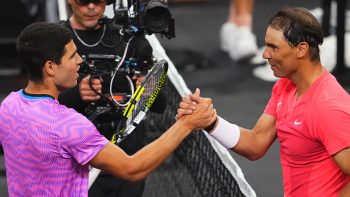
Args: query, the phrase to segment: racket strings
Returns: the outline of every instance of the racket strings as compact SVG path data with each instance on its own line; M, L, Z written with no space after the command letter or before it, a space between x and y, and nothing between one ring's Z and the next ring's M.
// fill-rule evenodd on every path
M156 85L159 83L162 76L162 75L165 71L161 66L159 70L158 68L147 80L145 78L145 82L146 83L142 84L144 88L144 91L140 98L138 102L136 103L135 108L127 122L127 125L131 124L133 120L137 117L138 114L142 111L148 110L146 104L151 96L152 96L155 90L158 86Z

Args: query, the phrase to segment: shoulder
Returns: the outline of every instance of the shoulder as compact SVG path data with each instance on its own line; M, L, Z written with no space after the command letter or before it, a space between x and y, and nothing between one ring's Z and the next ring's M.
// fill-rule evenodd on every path
M12 92L1 102L0 103L0 130L6 126L4 125L8 125L10 123L8 122L11 115L12 114L17 111L20 110L18 106L19 106L19 97L17 92Z
M64 27L69 28L70 28L70 24L68 20L62 20L57 23L62 26Z
M0 104L1 107L5 106L17 99L19 95L19 92L11 92L9 95L4 98L4 99Z
M85 116L78 112L74 109L73 108L69 108L64 105L59 104L55 110L57 111L53 112L56 114L56 118L61 120L65 120L68 123L74 122L78 122L83 123L90 122Z
M280 78L282 79L277 80L273 87L272 92L273 90L273 94L278 95L284 94L289 92L295 89L295 85L288 79L284 78Z
M292 81L286 78L281 78L277 80L274 86L274 87L278 87L280 89L284 87L285 89L286 85L288 87L293 84Z
M122 25L117 24L115 21L115 20L105 17L101 19L102 23L106 24L106 27L108 31L106 32L111 32L119 34L119 31L123 28Z
M342 125L344 120L350 121L350 96L336 80L335 78L329 77L321 83L313 93L310 102L310 115L321 122L323 126L326 123L332 123L332 125L337 125L341 123Z
M74 136L82 136L92 134L94 134L93 130L94 131L98 132L94 124L83 115L71 108L67 108L66 106L62 105L60 105L56 110L56 115L55 120L53 124L53 129L58 131L60 137L70 139Z
M334 76L329 73L328 73L317 87L313 93L313 103L317 103L320 107L327 108L337 108L339 107L350 108L350 96L346 91L338 82Z
M27 110L23 108L24 101L21 97L21 95L20 91L16 91L18 92L12 92L7 96L4 99L0 104L0 115L7 114L12 114L19 113L23 110Z

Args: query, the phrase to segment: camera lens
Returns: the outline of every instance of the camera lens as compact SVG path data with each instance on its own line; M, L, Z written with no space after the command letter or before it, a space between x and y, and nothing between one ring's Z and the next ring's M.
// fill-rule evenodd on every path
M145 14L144 18L145 26L152 31L156 33L164 32L168 27L169 21L171 17L171 15L167 7L163 2L159 1L151 1L146 5L145 10Z

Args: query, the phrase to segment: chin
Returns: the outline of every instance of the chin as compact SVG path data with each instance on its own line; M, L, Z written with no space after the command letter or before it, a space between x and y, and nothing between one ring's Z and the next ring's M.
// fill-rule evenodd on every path
M273 75L278 78L282 77L279 75L281 74L276 73L273 69Z
M68 84L64 86L63 86L60 88L65 90L70 89L76 87L77 83L77 81L76 81L73 83L68 85Z
M88 29L95 29L98 25L98 20L93 20L89 21L86 21L84 24L84 26Z
M72 88L76 86L78 86L76 85L78 84L76 80L74 84L71 84L73 85L69 88Z

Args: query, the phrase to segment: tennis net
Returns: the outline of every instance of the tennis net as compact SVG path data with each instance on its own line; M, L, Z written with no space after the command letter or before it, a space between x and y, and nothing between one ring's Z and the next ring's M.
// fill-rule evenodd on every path
M240 168L226 149L205 132L199 131L190 134L180 145L175 151L170 158L165 161L160 167L147 178L145 191L143 196L152 197L164 196L169 197L202 197L206 196L211 197L240 197L245 196L252 197L256 196L255 192L246 181ZM163 114L148 113L146 122L147 138L150 142L158 137L174 123L178 105L181 100L182 96L188 95L190 92L181 76L178 73L170 59L167 56L164 50L155 36L146 37L152 45L154 56L159 59L164 59L168 61L169 65L168 73L169 79L162 90L167 97L167 108Z

